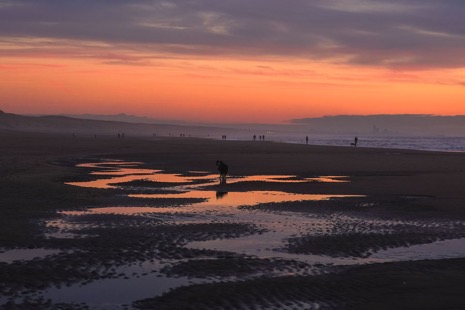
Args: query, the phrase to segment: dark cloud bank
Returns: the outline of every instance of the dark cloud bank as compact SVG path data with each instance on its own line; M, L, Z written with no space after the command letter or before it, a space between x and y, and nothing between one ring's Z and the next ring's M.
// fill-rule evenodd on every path
M104 43L110 48L126 47L138 51L201 55L219 55L231 57L287 56L329 60L353 64L422 69L465 67L465 35L465 1L412 0L398 1L356 0L341 1L329 0L256 0L252 1L238 0L125 1L117 0L82 0L78 1L56 0L0 0L0 41L7 42L23 43L25 49L29 49L33 38L45 38L57 42L80 41Z

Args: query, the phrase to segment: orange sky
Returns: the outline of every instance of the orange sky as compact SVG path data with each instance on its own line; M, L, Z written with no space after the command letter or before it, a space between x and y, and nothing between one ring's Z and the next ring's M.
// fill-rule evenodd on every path
M0 109L6 112L24 114L116 114L123 113L160 119L225 123L236 122L280 123L291 119L346 114L427 114L450 115L465 114L465 36L463 25L465 2L459 1L409 0L388 2L384 0L326 0L304 1L263 0L183 1L150 0L112 1L0 0Z
M334 64L300 59L246 59L171 57L162 56L141 64L104 63L101 59L91 59L39 56L35 57L15 57L3 58L1 66L0 108L7 112L22 114L90 113L95 114L111 114L124 113L157 118L213 122L280 122L295 118L342 114L399 114L404 113L454 115L465 114L465 86L458 84L465 74L465 70L406 71Z

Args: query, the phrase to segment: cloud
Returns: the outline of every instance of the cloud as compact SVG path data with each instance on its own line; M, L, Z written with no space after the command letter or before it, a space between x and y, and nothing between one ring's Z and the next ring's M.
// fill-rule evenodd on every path
M326 0L221 0L190 0L168 1L146 0L87 0L73 1L51 0L0 0L0 41L11 42L12 38L32 40L30 44L37 47L34 40L93 42L115 48L125 46L137 51L198 55L216 55L232 57L258 57L265 55L329 60L359 65L426 69L465 67L465 25L462 20L465 15L465 2L457 0L438 1L434 0L350 0L346 1Z
M406 12L410 12L423 7L418 4L414 3L409 3L409 1L401 1L403 2L395 1L383 1L361 0L347 0L343 1L335 0L326 0L328 1L320 2L319 6L331 9L345 12L368 13L391 13L402 14Z

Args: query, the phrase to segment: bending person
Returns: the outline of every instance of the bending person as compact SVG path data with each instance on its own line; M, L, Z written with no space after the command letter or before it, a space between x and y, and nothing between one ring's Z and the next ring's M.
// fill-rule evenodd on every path
M219 160L217 160L216 163L216 165L220 175L220 184L225 184L226 182L226 176L228 172L228 165L227 165L223 162Z

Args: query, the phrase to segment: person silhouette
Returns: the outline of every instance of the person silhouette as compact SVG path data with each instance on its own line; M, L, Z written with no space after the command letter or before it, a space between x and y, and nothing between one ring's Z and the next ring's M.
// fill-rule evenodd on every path
M223 162L219 160L216 161L217 170L219 171L220 177L220 184L225 184L226 182L226 176L228 172L228 165L227 165Z
M352 142L351 144L352 146L357 147L358 139L358 137L355 137L354 140L353 144Z

